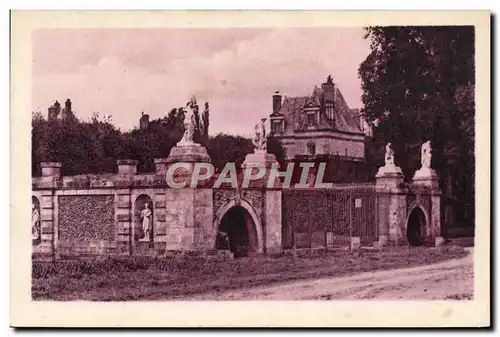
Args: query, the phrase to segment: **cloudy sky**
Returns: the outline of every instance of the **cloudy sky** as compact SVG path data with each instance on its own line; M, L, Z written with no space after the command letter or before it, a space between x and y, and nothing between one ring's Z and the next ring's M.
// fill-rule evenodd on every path
M70 97L77 117L85 119L96 113L112 115L113 123L125 131L137 125L142 110L153 118L161 117L175 107L183 106L194 94L200 104L209 99L211 110L211 135L220 132L251 135L253 124L271 112L273 91L279 90L285 96L309 95L315 85L320 85L330 73L351 108L361 107L361 83L357 76L358 66L369 54L369 41L363 39L363 30L359 28L293 28L265 29L244 28L240 29L75 29L39 30L33 35L33 71L32 108L46 114L48 106L57 99L62 103Z

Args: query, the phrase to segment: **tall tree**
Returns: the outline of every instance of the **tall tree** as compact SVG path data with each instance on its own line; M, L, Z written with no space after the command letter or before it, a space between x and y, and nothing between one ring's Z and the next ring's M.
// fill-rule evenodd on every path
M396 163L401 166L407 178L411 178L414 171L420 167L419 155L420 145L427 140L431 140L434 150L433 165L440 177L440 182L446 197L460 201L462 206L473 208L474 174L474 28L469 26L454 26L396 27L366 27L366 38L371 40L371 52L359 68L358 73L362 81L364 112L368 121L374 128L375 136L394 144Z

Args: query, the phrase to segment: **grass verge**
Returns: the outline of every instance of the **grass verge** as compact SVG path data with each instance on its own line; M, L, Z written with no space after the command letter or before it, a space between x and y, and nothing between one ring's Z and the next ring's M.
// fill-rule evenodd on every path
M357 273L369 271L395 269L428 264L465 256L467 252L462 247L447 246L438 248L419 247L415 248L399 247L382 251L364 252L357 254L342 252L328 253L321 257L298 258L289 257L269 258L262 257L220 261L214 261L193 257L171 257L155 258L141 257L111 258L88 261L60 261L52 263L33 262L32 275L32 296L34 300L54 300L59 301L72 300L109 301L181 299L187 295L247 288L264 285L278 284L289 281L351 275Z

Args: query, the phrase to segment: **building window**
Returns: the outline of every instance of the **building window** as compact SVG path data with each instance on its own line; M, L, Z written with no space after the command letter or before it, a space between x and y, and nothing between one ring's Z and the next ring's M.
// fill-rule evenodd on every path
M328 119L333 120L334 118L334 111L333 104L331 103L327 103L326 106L326 114Z
M312 126L316 125L316 114L314 113L308 113L307 118L307 124L308 126Z
M315 144L313 143L309 143L307 144L308 154L311 155L315 155Z
M275 133L283 133L283 121L279 121L273 121L272 124L272 132Z

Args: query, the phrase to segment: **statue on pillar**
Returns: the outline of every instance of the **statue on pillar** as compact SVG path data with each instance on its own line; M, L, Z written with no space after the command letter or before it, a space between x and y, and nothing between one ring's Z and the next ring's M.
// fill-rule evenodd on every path
M378 172L376 176L376 177L380 177L390 175L394 175L398 176L398 177L402 175L402 172L400 168L395 165L394 158L394 151L392 148L392 144L388 142L385 148L385 165L379 168Z
M186 109L185 116L183 124L185 129L183 137L176 146L190 145L194 145L194 135L196 126L194 113L193 112L193 106L188 103L189 109Z
M432 151L431 143L432 142L428 141L424 143L423 144L421 148L421 163L422 169L431 169Z
M32 229L32 240L36 240L40 239L40 231L41 233L40 226L40 214L35 204L32 204L32 215L31 219Z
M416 183L428 185L432 187L436 187L438 178L436 172L431 168L432 156L432 150L431 141L427 141L421 145L421 168L414 173L413 181Z
M149 209L149 204L147 201L144 205L144 209L142 210L140 215L142 223L142 228L144 236L143 237L140 241L150 241L151 235L152 214L152 212L150 208Z
M260 123L256 124L255 127L255 135L252 141L254 148L256 152L267 152L267 143L265 125L266 118L262 118Z
M395 166L394 159L394 152L392 148L392 144L391 143L387 143L385 150L385 166Z

